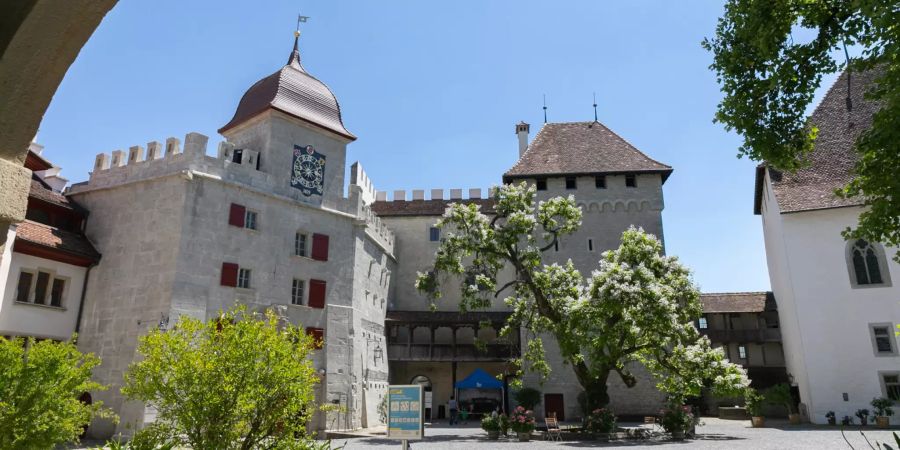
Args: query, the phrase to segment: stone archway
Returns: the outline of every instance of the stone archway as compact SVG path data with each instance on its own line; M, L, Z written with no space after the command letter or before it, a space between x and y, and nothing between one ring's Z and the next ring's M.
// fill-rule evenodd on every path
M13 0L0 2L0 97L3 101L0 105L0 231L0 255L5 244L8 226L24 220L32 173L23 167L29 145L35 134L47 108L66 72L98 25L117 0Z

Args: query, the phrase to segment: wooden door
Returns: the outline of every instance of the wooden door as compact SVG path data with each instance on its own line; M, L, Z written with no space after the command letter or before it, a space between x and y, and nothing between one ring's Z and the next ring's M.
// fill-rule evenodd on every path
M544 394L544 404L545 416L552 417L554 414L558 421L564 421L565 419L564 399L563 394Z

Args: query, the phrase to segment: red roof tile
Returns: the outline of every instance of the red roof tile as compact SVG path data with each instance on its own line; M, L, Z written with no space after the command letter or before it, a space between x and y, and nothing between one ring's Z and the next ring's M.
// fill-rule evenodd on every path
M711 293L701 294L701 301L704 313L739 313L743 312L748 313L760 312L776 309L773 292L741 292L739 293Z
M99 253L85 236L79 233L66 231L47 225L27 220L18 224L16 231L16 241L21 240L25 242L37 245L95 261L100 259Z

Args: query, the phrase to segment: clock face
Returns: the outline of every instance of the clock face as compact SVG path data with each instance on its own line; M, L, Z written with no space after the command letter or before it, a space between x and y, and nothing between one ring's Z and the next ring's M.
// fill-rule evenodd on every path
M291 186L300 190L305 196L318 195L322 195L323 193L325 162L326 160L325 156L319 153L310 145L304 146L294 145L291 181Z

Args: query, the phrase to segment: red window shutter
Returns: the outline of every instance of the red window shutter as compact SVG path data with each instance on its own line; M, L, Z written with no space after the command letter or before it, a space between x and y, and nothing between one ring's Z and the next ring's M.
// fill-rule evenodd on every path
M328 259L329 236L322 234L313 234L312 253L311 252L312 259L320 261L327 261Z
M325 304L326 288L326 281L311 279L309 283L309 289L308 306L315 308L324 308Z
M246 209L244 206L237 204L232 203L230 207L229 220L229 225L240 227L244 227L244 224Z
M221 274L221 285L224 286L236 287L239 267L237 264L224 262L222 265Z
M324 331L322 328L308 327L306 329L306 334L312 337L315 343L315 348L318 349L322 348L324 343Z

